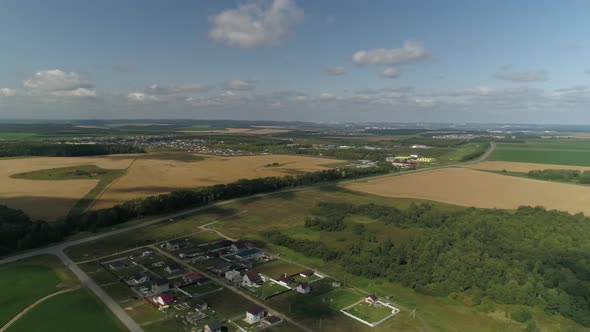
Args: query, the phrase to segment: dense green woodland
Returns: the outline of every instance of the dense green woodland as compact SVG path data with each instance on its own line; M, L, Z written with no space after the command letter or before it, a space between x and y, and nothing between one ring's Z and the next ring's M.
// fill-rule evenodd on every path
M0 144L0 157L29 156L40 156L65 157L102 155L130 153L141 153L145 152L143 149L126 145L104 145L100 144L76 145L66 144L44 143L21 142L17 143L4 143Z
M295 176L271 177L237 181L229 184L223 184L189 190L176 191L166 194L144 198L131 200L107 209L86 212L81 214L70 214L65 220L49 223L42 221L32 221L21 211L8 208L0 205L0 256L18 250L37 247L62 240L66 236L83 231L90 231L94 232L101 228L123 223L132 219L159 214L174 212L184 209L204 206L217 201L254 195L255 194L271 192L283 189L386 173L392 171L392 167L374 167L361 169L347 168L318 171Z
M352 274L372 278L385 278L416 290L422 293L463 299L466 304L474 306L495 303L539 306L549 313L558 313L586 326L590 326L590 219L580 214L572 215L564 212L547 211L541 207L521 207L516 212L468 208L452 211L427 204L413 205L406 210L369 204L357 206L337 203L324 203L314 210L316 216L305 223L306 227L327 232L348 229L356 234L363 234L366 230L345 219L351 215L367 216L388 225L417 230L409 241L397 244L389 240L377 241L374 236L363 235L349 249L331 248L322 242L294 239L278 231L272 231L266 234L272 242L321 259L335 262Z

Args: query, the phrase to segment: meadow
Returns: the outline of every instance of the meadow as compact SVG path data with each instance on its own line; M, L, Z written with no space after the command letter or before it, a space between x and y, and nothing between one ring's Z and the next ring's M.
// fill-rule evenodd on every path
M128 331L107 308L92 294L87 289L80 289L75 291L61 294L46 300L34 308L23 316L7 329L7 332L24 332L45 330L46 331L72 331L107 332Z
M77 280L57 258L53 256L39 256L32 258L23 260L3 265L0 265L0 291L2 295L0 298L0 327L24 309L38 300L44 297L60 290L75 286L79 283Z

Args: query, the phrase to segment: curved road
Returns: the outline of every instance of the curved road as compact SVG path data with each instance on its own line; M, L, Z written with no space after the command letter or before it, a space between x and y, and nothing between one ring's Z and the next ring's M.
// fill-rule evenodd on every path
M186 210L155 219L139 224L111 231L106 232L80 239L64 242L46 247L28 251L4 258L0 260L0 265L11 262L39 255L49 254L58 256L62 261L80 280L84 286L88 287L96 296L102 300L105 304L121 321L130 331L135 332L143 331L141 327L105 292L83 271L64 253L65 249L71 246L80 244L112 236L163 222L173 218L183 217L216 206L220 206L256 197L263 197L276 194L280 192L293 192L307 190L319 187L335 185L332 183L324 184L319 185L296 188L260 194L228 200L222 201L201 207ZM480 162L488 158L494 150L496 145L492 142L489 149L481 156L473 160L457 164L440 166L369 177L341 181L338 183L347 183L365 181L378 178L403 175L413 173L439 169L463 166Z

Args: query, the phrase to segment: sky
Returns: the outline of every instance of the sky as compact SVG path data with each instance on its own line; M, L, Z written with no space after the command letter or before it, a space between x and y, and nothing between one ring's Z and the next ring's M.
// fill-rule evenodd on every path
M543 0L503 1L452 1L246 0L189 0L185 1L117 0L3 0L0 4L0 119L199 119L286 120L326 122L465 122L590 124L590 102L590 1L547 1Z

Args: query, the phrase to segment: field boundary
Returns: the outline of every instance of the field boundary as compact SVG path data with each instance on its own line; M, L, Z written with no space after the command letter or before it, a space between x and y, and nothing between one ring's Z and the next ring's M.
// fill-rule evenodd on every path
M364 300L360 300L355 303L344 308L339 311L344 314L346 314L345 315L371 327L374 327L380 324L386 320L394 316L401 311L397 308L393 306L388 303L381 301L377 301L377 303L386 307L392 309L392 313L378 321L373 323L366 321L361 318L354 315L346 311L346 310L354 307L360 304L364 303Z
M4 332L19 319L31 310L40 304L49 299L55 296L74 291L79 290L82 286L77 286L75 287L69 288L58 291L48 295L36 301L25 308L11 319L5 325L0 328L0 332Z
M127 167L123 173L118 177L105 186L101 192L99 192L93 201L85 208L83 212L85 212L89 211L104 194L112 185L119 181L122 177L126 175L128 171L138 159L138 157L137 157L132 160L132 161Z

